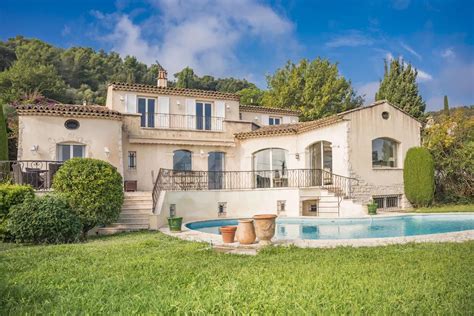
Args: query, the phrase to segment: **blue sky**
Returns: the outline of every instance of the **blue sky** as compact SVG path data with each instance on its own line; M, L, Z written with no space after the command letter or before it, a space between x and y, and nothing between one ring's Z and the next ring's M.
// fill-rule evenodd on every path
M312 59L320 56L339 63L341 73L351 81L359 93L366 95L366 103L371 103L383 72L383 60L401 56L418 69L420 90L430 109L441 109L443 95L448 95L451 105L474 104L474 1L423 0L321 1L265 1L249 0L227 1L200 0L94 1L90 0L46 1L3 0L0 4L0 38L4 40L19 34L40 39L65 48L78 45L117 51L124 56L130 54L149 64L157 60L172 74L186 66L194 68L198 75L231 76L249 79L265 89L265 74L272 73L289 59L295 61L304 58Z

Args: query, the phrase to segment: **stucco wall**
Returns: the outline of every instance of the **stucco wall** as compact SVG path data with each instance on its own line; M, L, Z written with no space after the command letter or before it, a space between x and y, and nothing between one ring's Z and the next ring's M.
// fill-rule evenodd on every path
M293 123L297 123L299 120L298 116L294 116L278 114L277 113L273 114L267 114L256 112L241 111L241 119L245 121L250 121L260 125L269 125L269 117L278 117L282 118L281 124Z
M18 160L57 160L57 144L62 143L74 143L86 145L85 152L86 157L99 159L110 162L113 165L123 174L122 133L122 122L118 120L103 119L95 118L69 117L47 116L29 116L19 116L19 131ZM69 130L65 128L64 124L67 119L74 119L80 122L80 127L75 130ZM38 151L34 152L30 150L34 145L38 145ZM108 148L110 154L106 154L105 148Z
M341 122L336 124L318 129L298 135L278 136L254 138L247 139L239 141L238 145L240 153L240 170L252 170L252 158L254 153L265 148L280 148L288 150L288 169L305 169L310 167L308 147L316 142L323 141L328 141L332 143L333 173L345 176L349 175L348 163L347 122ZM296 158L298 153L299 159Z
M350 176L360 179L359 186L354 187L354 193L358 202L365 203L374 195L386 195L395 194L400 195L404 193L403 184L403 163L408 149L415 146L420 146L420 132L421 124L411 117L399 110L388 104L383 104L362 110L349 113L344 118L349 120L348 137L349 140ZM397 168L378 168L372 167L372 140L380 137L392 138L398 142ZM386 120L382 118L382 112L389 112L389 119ZM402 203L403 208L410 206L403 196Z
M169 113L172 114L186 115L186 99L196 99L196 101L206 101L213 104L220 99L189 97L161 94L139 93L132 92L139 97L157 98L159 96L169 97ZM122 113L126 112L125 96L128 92L124 91L117 91L112 89L112 86L108 86L107 101L106 106L111 109L116 110ZM225 119L230 120L239 120L239 102L232 100L222 100L225 104Z

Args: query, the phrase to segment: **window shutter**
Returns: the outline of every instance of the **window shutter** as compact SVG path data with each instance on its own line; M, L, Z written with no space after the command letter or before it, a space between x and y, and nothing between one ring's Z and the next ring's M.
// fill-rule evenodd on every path
M290 117L286 116L283 116L282 119L282 124L290 124L291 122L291 121Z
M215 126L216 124L215 129L221 131L223 128L223 121L225 118L225 102L223 101L216 101L215 104Z
M196 113L196 100L194 99L186 99L186 118L185 116L186 126L187 128L192 129L195 127L195 123L196 119L195 117Z
M127 94L125 95L126 107L126 112L129 113L137 113L137 95L135 94Z
M161 127L169 128L170 123L169 106L169 97L158 97L158 126Z
M263 114L261 116L261 122L258 122L262 125L269 125L269 115Z

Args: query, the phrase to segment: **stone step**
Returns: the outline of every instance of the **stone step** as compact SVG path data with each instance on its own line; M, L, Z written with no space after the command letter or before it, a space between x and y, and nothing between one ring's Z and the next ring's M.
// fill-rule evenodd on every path
M150 196L135 196L131 197L124 197L124 201L152 201L152 197Z
M100 235L109 235L126 232L144 230L142 229L132 229L126 228L108 227L104 227L106 228L102 228L98 229L97 234ZM144 228L147 229L149 228Z
M128 224L144 225L148 226L149 224L149 218L147 215L145 218L127 217L121 217L119 218L117 223L121 224L130 225Z
M126 205L141 205L143 204L148 205L152 205L153 203L153 201L151 200L125 200L123 204Z
M152 210L152 205L124 205L123 207L122 205L122 210Z
M148 229L149 227L148 222L147 224L143 224L137 223L138 224L132 223L126 223L116 222L118 223L113 223L109 225L106 227L104 228L117 228L122 229L135 230Z

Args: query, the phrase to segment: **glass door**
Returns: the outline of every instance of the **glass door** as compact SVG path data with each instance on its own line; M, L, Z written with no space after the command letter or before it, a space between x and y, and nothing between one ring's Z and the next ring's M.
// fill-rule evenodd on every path
M332 167L332 150L331 143L326 141L321 141L315 143L309 147L309 154L310 180L312 186L321 186L323 183L326 184L331 181Z
M210 152L208 156L208 187L210 190L215 189L223 189L224 171L224 152Z

